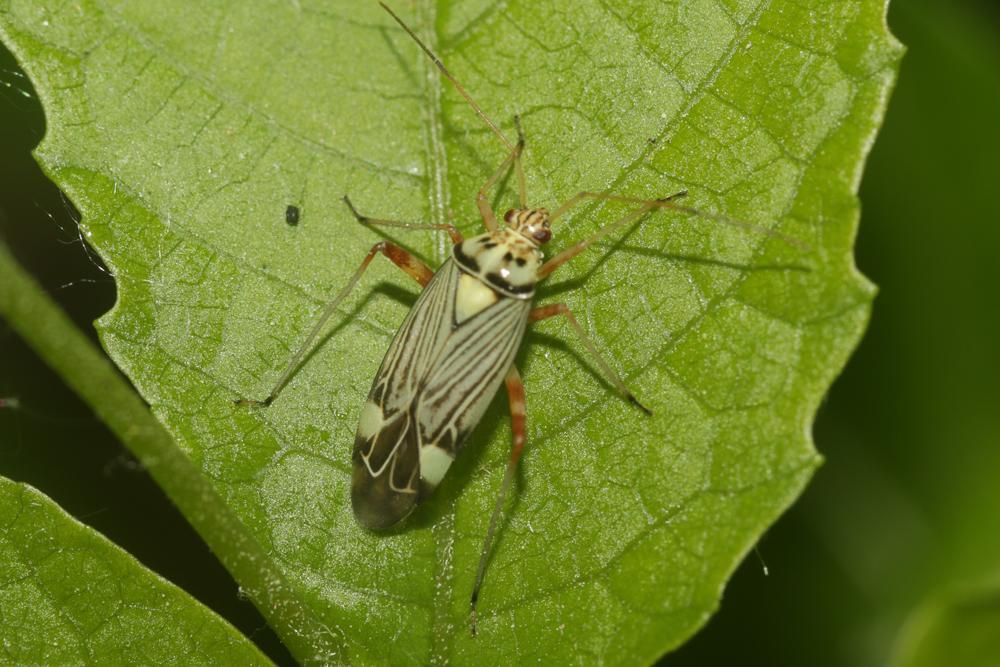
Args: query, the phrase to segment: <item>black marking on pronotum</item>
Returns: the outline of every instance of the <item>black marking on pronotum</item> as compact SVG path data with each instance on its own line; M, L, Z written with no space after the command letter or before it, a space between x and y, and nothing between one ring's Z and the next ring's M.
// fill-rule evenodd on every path
M468 256L462 249L462 244L456 244L453 249L454 256L458 263L472 273L479 273L480 269L479 265L475 258ZM484 247L488 248L495 247L495 245L485 244Z
M534 285L514 285L497 273L488 273L484 276L492 285L505 292L515 295L524 295L533 294L534 290Z

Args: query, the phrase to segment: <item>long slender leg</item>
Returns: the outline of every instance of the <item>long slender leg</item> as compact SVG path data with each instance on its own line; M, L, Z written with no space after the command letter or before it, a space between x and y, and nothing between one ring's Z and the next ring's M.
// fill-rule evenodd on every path
M347 195L342 198L357 221L363 224L411 229L445 230L449 235L455 244L460 243L464 240L462 235L454 225L448 224L424 223L415 223L381 219L372 218L359 213Z
M528 322L535 322L560 315L565 316L591 355L607 377L626 398L649 415L653 415L651 411L640 403L619 376L604 358L577 320L568 306L562 302L539 307L531 311Z
M517 171L520 197L522 208L525 204L525 185L523 172L520 161L520 156L524 147L525 141L518 119L517 123L519 139L517 143L496 171L477 192L476 204L483 219L484 225L488 231L496 231L498 227L495 214L490 205L486 194L492 187L504 174L513 162Z
M240 399L235 402L239 405L270 405L296 368L304 355L310 348L314 340L342 300L346 297L357 284L376 254L383 254L422 286L426 286L433 276L433 272L417 258L402 248L388 241L380 241L373 246L349 281L326 307L318 321L285 369L266 398L262 401L247 399Z
M524 387L519 372L513 365L508 372L505 380L512 420L512 446L499 493L488 527L484 541L470 603L470 612L471 632L474 637L477 631L477 613L476 609L479 592L483 581L490 550L505 499L511 485L526 439L525 432L526 408Z

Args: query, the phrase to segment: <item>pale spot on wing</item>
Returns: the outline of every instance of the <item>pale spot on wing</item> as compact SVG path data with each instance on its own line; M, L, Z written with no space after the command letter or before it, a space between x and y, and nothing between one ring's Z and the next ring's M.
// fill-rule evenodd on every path
M433 487L438 485L453 461L452 455L440 448L434 445L426 445L420 448L420 471L421 479Z
M455 314L456 324L460 324L487 307L496 303L499 297L497 293L477 278L471 275L463 273L460 277L455 302Z
M361 414L357 434L366 441L377 433L382 428L384 421L382 412L378 405L369 400L366 401Z

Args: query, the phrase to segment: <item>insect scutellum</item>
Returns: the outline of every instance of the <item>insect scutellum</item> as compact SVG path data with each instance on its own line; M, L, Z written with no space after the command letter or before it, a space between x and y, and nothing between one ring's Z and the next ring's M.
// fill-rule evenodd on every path
M502 383L506 386L511 415L512 447L483 542L470 601L471 630L477 632L476 606L498 521L526 440L525 389L513 360L529 323L563 315L608 381L628 400L650 415L586 333L565 303L533 306L536 283L599 240L663 207L771 236L801 248L804 244L772 230L676 204L686 191L655 199L583 191L573 196L554 211L528 206L521 157L526 142L518 117L514 117L519 140L513 145L433 52L385 3L379 3L419 46L509 152L506 158L478 191L476 201L486 232L466 239L451 223L414 223L374 218L361 214L346 195L343 199L354 218L362 224L399 228L447 231L453 242L452 254L435 272L394 242L384 240L374 244L350 279L328 305L263 402L240 399L239 404L270 405L292 375L331 315L356 285L375 255L383 254L424 288L391 342L361 412L353 450L352 505L357 522L371 530L387 529L405 518L437 486ZM586 200L610 200L634 205L627 214L546 260L540 248L552 239L552 224L572 207ZM512 167L516 174L519 203L498 220L486 195Z

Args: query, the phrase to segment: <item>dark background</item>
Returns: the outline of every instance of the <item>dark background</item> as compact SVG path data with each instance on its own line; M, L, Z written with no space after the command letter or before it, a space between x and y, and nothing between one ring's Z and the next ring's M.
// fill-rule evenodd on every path
M861 188L862 222L857 245L858 265L880 288L869 331L821 410L814 430L817 446L827 460L799 502L769 532L732 578L719 611L700 634L661 662L670 665L883 665L891 658L900 629L914 609L944 591L1000 578L1000 217L1000 10L985 0L898 0L890 12L890 26L908 48L884 126L871 155ZM236 585L134 460L46 366L0 321L0 474L38 487L76 517L99 530L155 570L225 616L281 664L292 661L252 606L238 596ZM45 131L39 103L9 53L0 48L0 236L84 331L114 303L114 283L80 240L73 209L37 168L29 153Z

